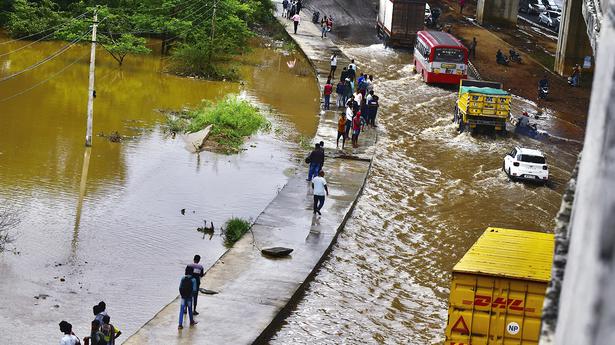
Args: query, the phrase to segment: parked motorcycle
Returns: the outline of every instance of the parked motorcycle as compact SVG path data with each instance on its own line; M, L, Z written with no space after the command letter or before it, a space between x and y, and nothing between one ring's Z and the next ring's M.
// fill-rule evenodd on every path
M515 51L514 49L510 49L509 52L510 57L510 61L512 61L518 63L522 63L522 59L520 54Z

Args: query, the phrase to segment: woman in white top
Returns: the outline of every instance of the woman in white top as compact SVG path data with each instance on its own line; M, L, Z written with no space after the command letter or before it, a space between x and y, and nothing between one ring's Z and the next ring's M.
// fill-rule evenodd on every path
M330 76L333 80L334 77L334 74L336 70L337 64L337 56L335 52L331 57L330 60L330 64L331 68L330 72Z

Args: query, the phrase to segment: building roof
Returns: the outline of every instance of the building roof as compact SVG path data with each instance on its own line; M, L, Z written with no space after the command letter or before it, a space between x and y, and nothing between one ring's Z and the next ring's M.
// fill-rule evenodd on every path
M554 238L553 234L529 231L497 228L488 228L455 266L453 272L467 273L544 282L548 282L550 279L554 248Z

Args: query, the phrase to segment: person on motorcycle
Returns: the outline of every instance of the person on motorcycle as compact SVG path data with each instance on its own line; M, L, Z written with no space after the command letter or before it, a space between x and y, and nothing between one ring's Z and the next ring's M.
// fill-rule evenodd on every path
M549 89L549 82L546 75L544 75L542 79L539 82L538 93L538 97L541 99L546 99L547 94Z

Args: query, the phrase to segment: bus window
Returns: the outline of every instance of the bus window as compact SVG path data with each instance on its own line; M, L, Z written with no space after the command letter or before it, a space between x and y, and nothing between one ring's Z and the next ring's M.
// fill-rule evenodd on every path
M464 54L463 50L447 48L435 48L435 56L434 61L440 62L459 63L464 63Z

